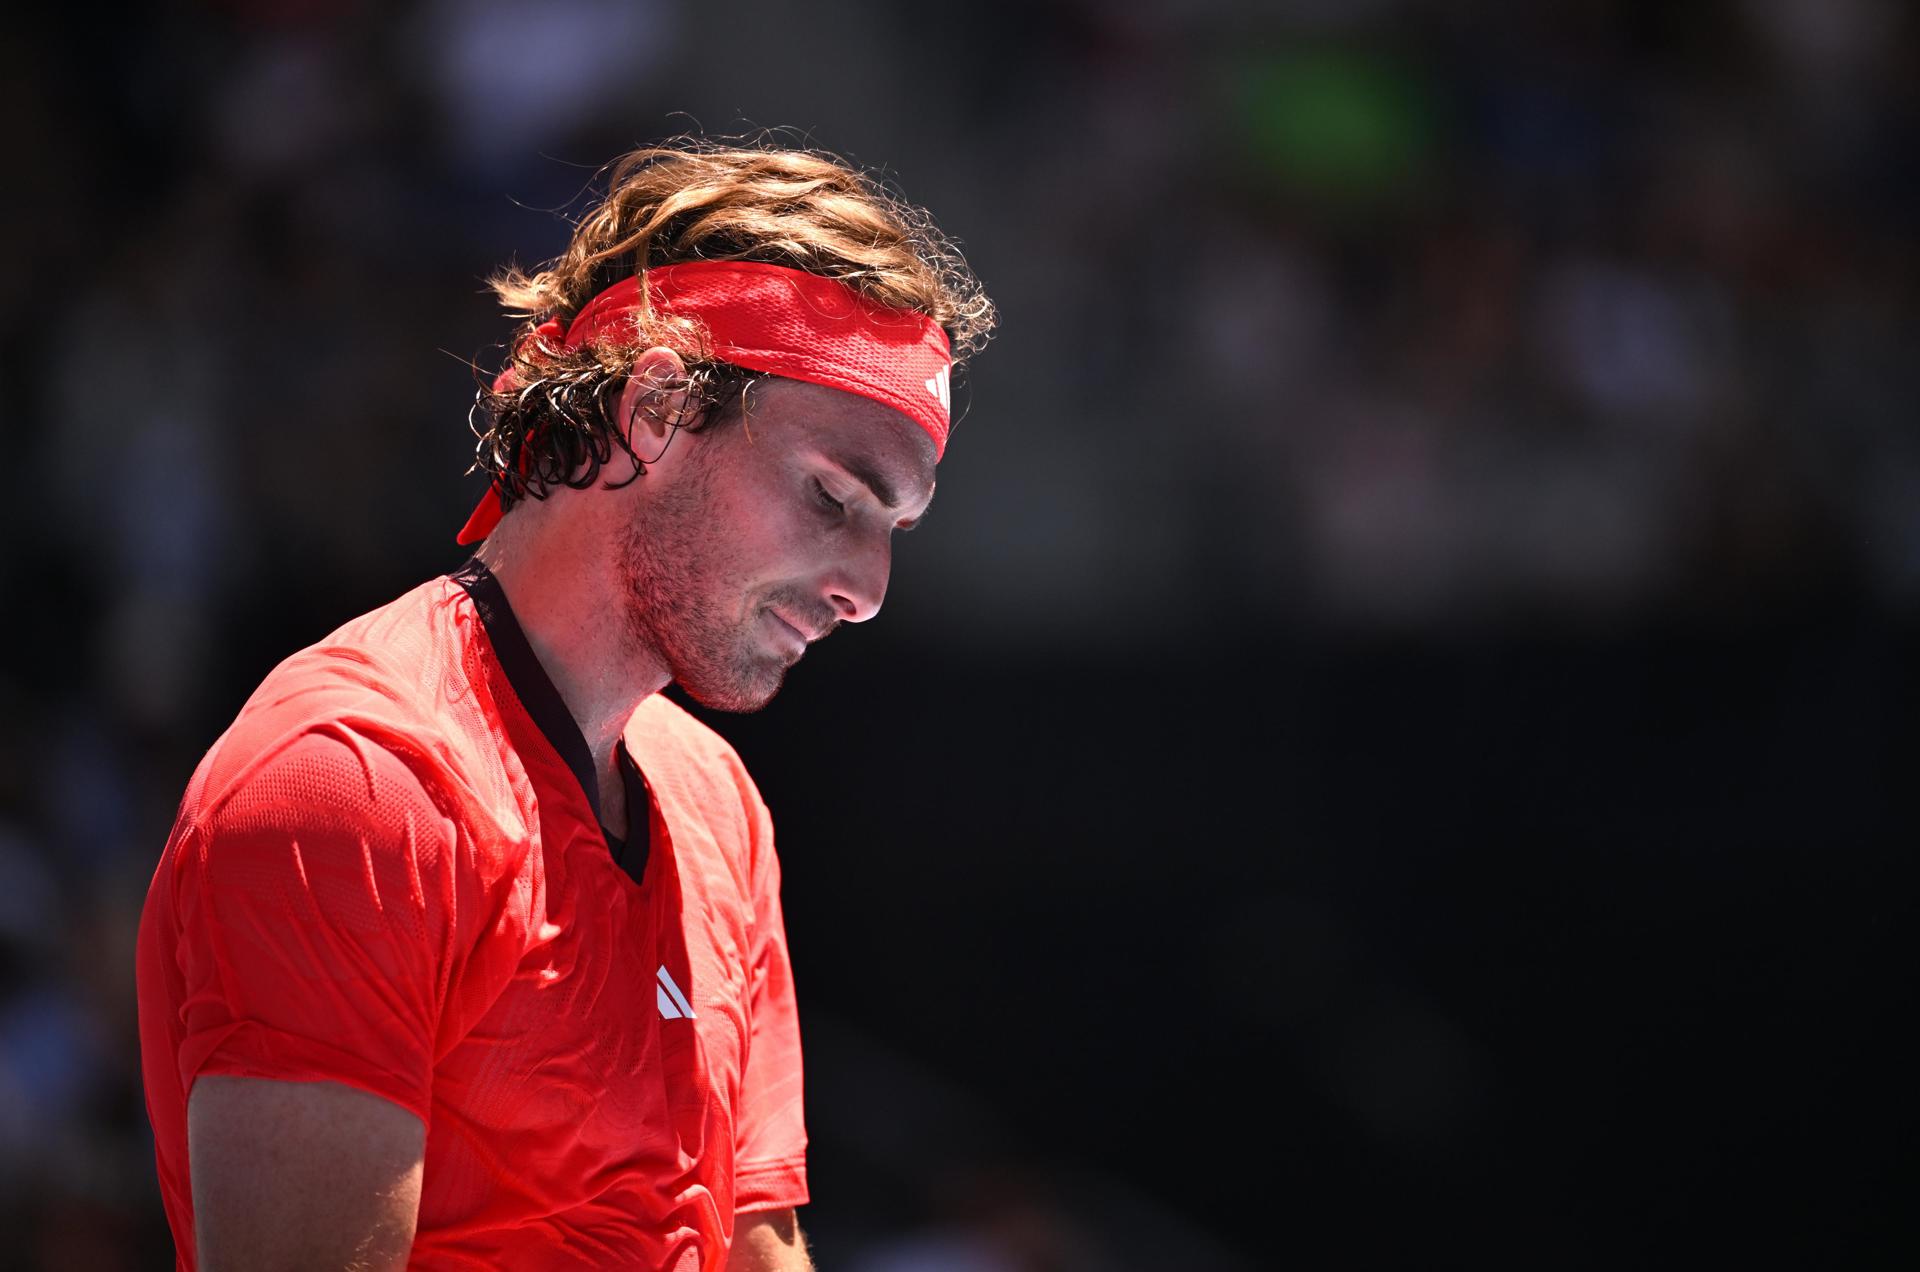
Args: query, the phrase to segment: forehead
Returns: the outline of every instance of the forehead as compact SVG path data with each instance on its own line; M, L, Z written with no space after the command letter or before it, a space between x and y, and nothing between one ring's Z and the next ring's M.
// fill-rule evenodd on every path
M756 380L749 398L749 425L777 425L754 438L757 445L776 435L781 446L814 451L835 462L857 461L883 475L905 500L913 501L930 494L935 476L935 447L927 432L902 412L861 395L811 383L771 376Z

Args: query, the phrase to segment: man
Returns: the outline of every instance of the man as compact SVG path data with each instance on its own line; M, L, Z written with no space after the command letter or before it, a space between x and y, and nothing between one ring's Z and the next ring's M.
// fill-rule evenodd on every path
M460 541L485 540L473 560L299 652L269 675L196 771L147 897L137 963L145 1088L179 1268L809 1268L793 1210L807 1200L799 1041L769 816L734 752L658 693L672 680L707 706L748 711L765 704L809 642L878 613L889 578L890 536L924 514L947 433L950 367L990 335L994 311L956 253L921 214L838 162L808 153L681 144L627 155L561 257L539 272L503 271L494 289L524 319L505 370L480 397L478 465L494 479Z

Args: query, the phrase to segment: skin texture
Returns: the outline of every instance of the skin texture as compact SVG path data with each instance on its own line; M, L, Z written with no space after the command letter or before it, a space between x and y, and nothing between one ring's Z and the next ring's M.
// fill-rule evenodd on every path
M844 622L866 622L882 608L891 570L891 535L922 517L934 494L934 447L927 435L905 415L856 394L784 379L756 381L746 412L697 430L676 427L684 401L656 387L683 369L673 351L653 348L640 358L618 404L635 452L648 460L644 476L613 489L631 473L614 465L588 490L561 488L511 509L480 550L593 753L605 822L618 829L628 820L613 748L639 702L676 680L702 704L751 711L769 701L808 644ZM189 1148L200 1268L375 1270L402 1267L413 1237L422 1181L424 1130L411 1113L369 1094L334 1084L213 1077L199 1079L189 1099ZM792 1210L739 1216L730 1268L762 1272L804 1272L812 1266Z
M202 1272L304 1270L375 1272L403 1268L413 1239L421 1189L425 1132L417 1117L382 1098L336 1083L306 1083L208 1075L195 1082L188 1103L189 1154L198 1265Z
M728 1272L812 1272L814 1266L792 1209L749 1214L738 1217L728 1263Z

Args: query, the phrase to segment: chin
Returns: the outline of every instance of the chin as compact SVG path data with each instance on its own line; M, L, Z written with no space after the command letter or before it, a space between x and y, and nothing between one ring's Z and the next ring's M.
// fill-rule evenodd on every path
M770 667L763 665L751 668L731 668L717 674L707 669L676 674L676 683L696 702L709 709L732 713L750 713L763 708L777 695L784 681L786 667L775 664Z
M715 692L705 687L682 683L681 687L693 700L708 709L731 713L753 713L766 706L777 694L779 686L749 691L732 688Z

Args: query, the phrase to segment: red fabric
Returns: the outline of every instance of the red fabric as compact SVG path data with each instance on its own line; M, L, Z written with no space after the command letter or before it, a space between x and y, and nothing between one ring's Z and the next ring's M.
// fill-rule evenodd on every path
M610 330L621 341L633 339L635 315L646 298L658 311L698 323L707 353L742 367L856 393L903 412L927 432L935 444L936 462L943 454L950 427L950 348L943 329L928 316L873 304L845 283L796 269L762 263L714 261L661 266L615 284L588 301L561 335L559 322L550 319L537 330L570 350ZM464 545L486 538L502 514L497 491L490 487L456 540ZM510 369L496 381L496 390L512 383Z
M442 578L347 626L274 670L197 769L150 889L139 935L137 973L144 1080L163 1198L183 1270L195 1267L185 1112L193 1081L207 1073L341 1082L389 1099L427 1124L426 1164L412 1268L723 1268L736 1213L801 1205L807 1200L799 1038L769 815L736 755L715 735L658 695L644 703L626 729L626 745L653 787L652 854L641 885L614 863L578 782L514 696L466 592ZM694 1009L694 1019L667 1018L657 1003L662 966Z

